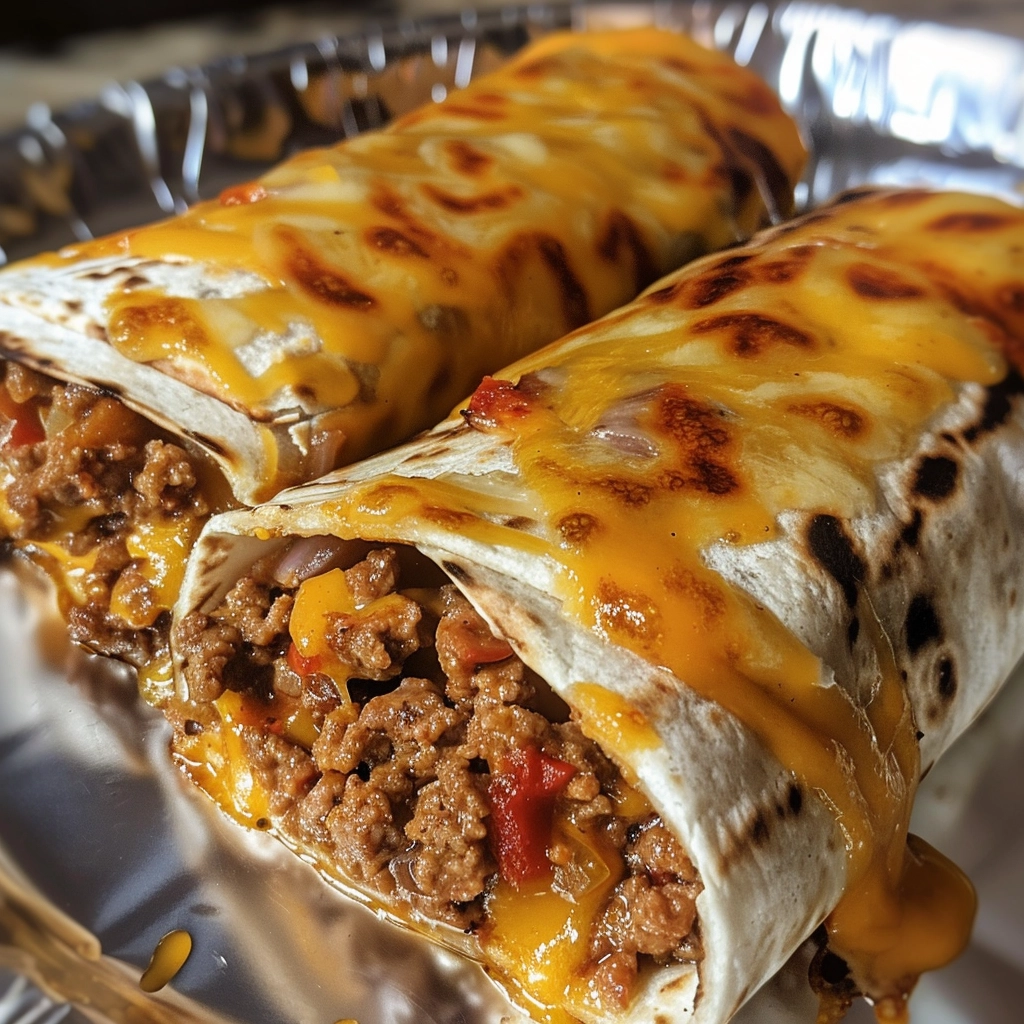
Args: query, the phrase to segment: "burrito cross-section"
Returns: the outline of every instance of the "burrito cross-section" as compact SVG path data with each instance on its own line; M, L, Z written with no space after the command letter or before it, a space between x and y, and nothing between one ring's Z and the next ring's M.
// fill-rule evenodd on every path
M772 215L785 215L804 155L796 129L766 85L730 59L667 30L550 35L458 93L332 148L299 154L253 183L238 186L176 218L13 266L0 275L0 532L58 580L62 608L77 641L147 668L151 682L165 680L166 616L180 586L182 561L210 510L264 500L283 488L393 445L439 420L489 372L628 300L661 274L695 256L742 240Z
M863 190L660 280L634 302L485 380L456 414L405 447L208 523L191 561L173 629L178 689L168 708L181 767L237 820L273 831L342 885L400 920L470 949L539 1020L724 1022L812 934L822 943L811 970L826 1021L838 1020L859 993L897 1020L920 973L951 961L967 942L976 903L968 880L937 851L907 832L917 781L995 694L1024 650L1024 384L1020 376L1024 317L1024 211L989 198L918 191Z

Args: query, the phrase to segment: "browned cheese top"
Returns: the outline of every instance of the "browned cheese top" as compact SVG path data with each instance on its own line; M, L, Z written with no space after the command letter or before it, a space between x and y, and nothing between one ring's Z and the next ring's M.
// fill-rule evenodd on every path
M319 428L347 438L337 465L379 450L441 418L482 375L616 307L683 260L748 236L766 217L763 193L784 213L805 156L796 129L766 85L728 58L671 31L639 30L549 36L460 92L332 148L301 153L263 176L179 217L41 258L56 265L122 255L142 262L107 302L106 338L123 356L152 365L262 422L321 416ZM202 263L216 288L213 295L173 294L154 283L146 261Z
M725 254L707 258L657 283L635 302L484 382L463 412L472 427L504 436L510 446L530 530L501 520L494 493L468 487L459 479L398 479L364 485L338 509L348 522L380 534L382 517L404 536L403 522L443 521L463 534L545 555L556 563L564 605L581 625L673 671L679 679L732 712L801 780L833 808L847 847L847 896L829 920L833 946L849 959L872 994L901 1003L918 973L951 959L967 940L974 904L969 885L945 860L906 833L920 765L914 718L883 623L861 614L881 670L871 699L861 708L838 686L822 685L823 664L775 616L708 568L702 554L715 544L743 546L781 536L780 514L797 510L810 525L802 544L855 604L866 569L841 524L876 509L878 468L912 455L928 423L969 383L991 389L986 415L998 416L1017 377L1024 331L1024 212L993 199L912 191L853 194ZM915 486L931 492L955 487L956 468L923 462Z

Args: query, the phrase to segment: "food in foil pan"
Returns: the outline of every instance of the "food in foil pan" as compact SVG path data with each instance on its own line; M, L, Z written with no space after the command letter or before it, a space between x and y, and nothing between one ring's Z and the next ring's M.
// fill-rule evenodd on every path
M12 266L0 274L0 353L4 355L1 529L17 548L53 574L75 640L139 667L151 697L166 678L166 627L186 554L210 509L268 498L281 488L387 447L438 420L488 372L625 301L666 270L750 234L766 217L788 211L805 155L794 124L758 77L678 33L639 29L632 32L552 35L466 89L331 149L302 153L256 181L233 188L177 218Z
M504 563L496 568L480 555L480 545L474 545L471 531L465 549L457 553L474 578L463 586L477 607L468 606L450 581L461 582L457 579L459 562L452 561L451 580L431 571L424 559L411 553L414 545L423 549L423 553L436 557L461 536L457 515L447 508L449 522L418 522L413 515L395 527L395 532L385 537L371 529L357 531L362 538L379 541L372 546L339 541L334 535L363 525L359 514L336 518L321 508L302 509L293 517L291 513L277 519L267 509L259 512L258 543L244 540L233 533L237 530L241 535L252 527L242 516L236 521L229 516L221 528L228 530L232 560L214 570L206 562L197 573L209 570L222 590L229 582L246 579L249 569L256 567L234 597L226 599L222 607L205 606L202 614L214 619L214 626L227 627L217 639L224 642L223 651L229 651L228 662L218 668L214 663L212 671L192 669L193 683L198 684L189 696L197 709L196 717L190 717L181 698L184 697L188 682L169 713L176 727L179 750L187 750L192 757L187 770L238 818L258 826L253 834L253 840L271 838L261 833L272 830L297 847L305 846L329 873L338 872L334 848L343 824L333 831L326 825L332 809L327 809L318 823L315 815L307 814L306 821L296 824L294 813L289 813L288 800L298 798L304 774L307 782L313 779L309 772L309 753L314 762L318 757L317 745L326 748L329 742L321 739L323 724L337 709L330 704L337 697L356 709L356 722L340 722L341 729L336 731L349 734L354 744L363 726L363 734L373 733L372 715L380 716L382 720L387 720L389 696L400 694L389 703L404 705L417 680L427 683L409 704L416 708L421 698L428 700L431 686L442 693L442 704L452 705L448 710L468 714L469 728L475 729L478 739L481 734L491 735L484 720L493 711L495 699L511 716L538 724L540 761L526 748L522 757L513 752L494 772L484 757L477 757L473 767L476 787L485 786L485 796L493 802L495 840L484 843L494 864L500 864L504 876L515 881L496 886L492 875L490 884L495 887L502 886L506 896L518 880L519 892L513 898L517 898L537 880L522 876L537 867L538 858L529 856L529 849L536 853L536 844L528 840L539 831L534 827L537 815L527 815L523 820L522 807L535 802L526 798L530 779L536 782L536 764L540 764L540 785L532 787L542 806L549 796L557 810L552 810L552 834L557 834L558 842L552 845L550 854L555 862L551 868L552 881L539 886L537 906L559 905L549 896L552 888L562 902L583 908L574 912L573 926L593 919L594 904L600 901L595 891L601 882L612 885L619 910L624 910L623 921L608 913L608 905L599 908L602 925L591 930L589 949L604 940L611 947L590 958L605 963L605 972L595 971L593 961L582 971L566 1001L583 1017L601 1002L614 1003L617 991L621 1002L629 1003L641 991L650 996L650 979L657 971L678 970L680 977L689 976L689 984L694 984L695 979L705 972L709 977L715 974L715 956L720 955L721 947L715 947L715 953L706 956L701 925L706 908L729 906L730 893L727 885L723 897L719 900L713 887L707 885L709 879L717 881L714 871L708 871L706 862L669 831L664 831L665 822L671 817L666 813L662 821L655 818L662 816L658 795L645 795L645 786L638 784L630 759L615 748L614 737L609 741L609 735L619 735L624 731L613 727L601 735L574 734L572 721L566 720L568 706L548 689L552 685L557 690L564 677L558 671L566 667L556 656L554 670L548 671L551 650L542 650L539 657L535 648L544 648L545 630L559 631L559 613L551 614L546 623L516 621L517 614L522 618L522 608L530 608L534 593L531 591L529 573L521 568L533 564L536 552L528 552L525 558L520 558L515 569ZM1015 170L1006 164L990 170L969 157L965 161L954 156L963 141L983 149L989 146L989 137L980 138L963 106L956 111L955 130L933 153L919 147L933 137L938 143L940 127L933 118L913 129L912 116L903 107L918 103L914 96L924 88L927 75L915 73L913 83L905 82L907 61L888 64L876 60L872 48L887 47L889 35L914 42L916 52L928 51L945 30L921 25L908 33L893 19L874 19L869 28L870 44L865 48L865 24L856 12L822 11L810 5L792 4L771 15L759 5L742 11L735 5L722 12L710 8L691 11L688 5L664 5L653 13L655 20L674 22L682 11L681 20L700 29L700 35L714 43L734 49L740 62L769 67L775 81L791 106L800 106L801 122L815 144L811 171L797 193L803 201L822 201L836 185L862 177L949 181L1006 191L1009 181L1011 190ZM335 977L335 960L322 964L320 976L310 966L307 939L295 933L295 949L303 948L304 954L296 959L285 958L271 968L264 948L270 942L275 949L281 949L280 934L265 931L266 920L246 917L238 936L251 934L253 925L262 936L259 951L253 945L250 960L263 965L262 973L280 979L282 992L267 992L258 1010L248 1004L248 988L229 981L230 972L206 992L209 1007L228 1007L240 1019L293 1019L292 1013L284 1010L285 1001L289 1006L308 1005L299 1015L302 1020L318 1020L325 1011L323 1005L311 1017L309 981L319 992L330 987L326 979ZM823 942L819 934L795 954L791 966L806 976L810 959L823 1013L839 1017L857 989L882 996L880 1004L888 1011L902 1013L902 1001L910 982L908 978L879 984L877 964L871 965L871 957L848 955L849 963L842 961ZM540 1003L558 1001L557 992L552 999L549 983L557 988L559 971L572 964L574 953L563 945L559 949L564 955L553 958L552 971L524 987L513 980L531 965L531 938L516 934L515 929L478 928L474 939L465 940L454 917L466 909L472 915L473 907L449 907L446 913L434 914L441 924L429 926L442 933L449 942L470 949L476 940L488 944L497 969L519 1003L530 1004L542 1018L547 1011L538 1007L538 986L541 988ZM354 880L349 876L346 884L361 890L362 899L395 901L391 911L407 922L411 917L418 928L428 927L427 923L431 919L431 893L424 892L423 885L431 880L429 850L407 849L387 862L387 868L373 876L373 884L366 885L366 878ZM380 667L381 653L363 643L367 639L366 631L359 629L366 609L379 613L381 601L386 611L394 612L400 603L407 612L411 610L397 598L410 601L418 609L421 623L426 622L429 626L422 628L418 624L411 639L423 646L411 652L400 647L390 652L385 643L383 659L402 664L398 676L390 680L376 676L387 675L388 667ZM649 897L649 904L678 910L676 925L692 913L692 927L674 948L657 955L634 941L635 949L630 948L630 942L645 930L634 912L641 903L635 902L638 890L654 890L654 896ZM627 409L624 417L617 417L618 422L601 422L593 430L594 441L614 449L624 465L661 455L646 430L636 430L638 414L641 418L647 413L642 406ZM802 568L811 578L816 572L820 578L810 592L819 597L826 595L825 610L797 609L809 619L819 615L824 619L831 612L842 615L841 591L843 601L847 598L843 574L849 565L839 565L815 554L812 544L804 551ZM489 385L475 397L475 432L490 436L480 443L485 450L488 444L500 445L496 437L515 425L506 415L520 403L500 382ZM476 1018L496 1020L507 1010L483 1008L487 1000L461 979L458 984L450 979L452 997L458 1008L429 1000L429 1009L413 1000L424 1018L437 1020ZM866 640L860 636L860 653L857 650L858 638L849 639L849 655L856 662L865 647L872 648L877 657L880 637L872 631L885 617L875 617L874 598L879 586L899 595L901 583L889 580L883 585L866 575L864 579L858 578L856 568L852 572L857 589L857 602L868 605L870 615L859 614L863 609L857 605L858 635L863 629L873 634ZM927 768L940 748L944 748L953 734L959 732L975 707L986 698L986 682L968 684L968 696L956 692L962 684L959 678L953 687L954 712L947 732L923 738L922 767ZM566 805L573 799L579 804L579 788L588 784L587 774L597 776L603 788L593 800L610 799L613 806L609 819L621 818L620 822L609 820L606 834L586 836L588 817L565 812ZM284 631L269 640L253 644L251 639L241 635L257 627L261 602L260 587L269 585L275 592L274 596L294 599L291 610L286 599L277 607ZM471 458L466 466L460 466L455 489L443 495L436 506L437 517L445 511L445 504L461 488L471 493L474 501L485 502L478 491L479 482L500 479L489 474L495 467L486 463L478 465ZM773 986L773 994L761 999L753 1009L754 1019L762 1020L772 999L782 999L787 1022L803 1012L813 1018L816 1009L784 982ZM389 986L396 980L382 975L372 983L379 1001L359 1019L400 1019L408 1011ZM186 659L203 663L210 647L200 639L206 624L199 618L184 618L181 649ZM393 767L402 757L395 752L379 764L358 761L347 771L356 780L372 790L372 782L383 782L388 763ZM607 633L610 624L612 631L629 635L644 616L632 614L635 610L627 599L620 609L622 617L606 602L607 619L601 629ZM340 618L351 617L355 620L355 635L347 641L339 639L352 626L322 618L317 622L318 600L325 592L343 608ZM304 93L306 111L313 120L330 121L333 100L326 94L307 89ZM528 387L523 414L534 415L544 393L561 394L565 388L565 382L541 379L541 388ZM485 676L498 685L496 694L477 692L453 699L445 694L466 682L466 677ZM934 661L947 641L953 646L968 642L955 630L952 639L945 634L946 620L941 621L941 638L932 637L917 649L924 650L924 661ZM913 145L902 147L880 147L876 153L870 143L872 133L899 135L905 129L918 137ZM699 1010L713 1020L715 999L719 1002L719 1010L733 1000L735 1004L747 993L739 993L737 984L728 983ZM257 681L254 689L250 680L231 679L224 693L217 690L245 659L239 657L238 645L252 645L247 655ZM263 550L277 546L283 535L295 531L298 535L309 531L309 523L316 521L311 537L289 544L285 552L275 551L269 559L254 561ZM356 608L353 594L359 595L359 600L371 595L360 587L386 585L388 578L398 575L397 590L374 596L370 603ZM910 765L907 745L900 747L892 781L898 782L897 773L911 780L910 789L914 788L916 776ZM863 566L871 564L869 556L876 550L869 530L852 535L855 553L865 555ZM1012 43L1001 49L991 41L987 50L983 39L970 38L978 52L985 51L991 58L1013 58ZM760 976L768 969L764 965L774 957L776 961L781 957L780 949L757 950L750 972ZM268 123L269 137L259 144L259 150L244 150L250 156L272 153L284 135ZM771 613L778 609L780 600L784 606L790 599L797 605L799 600L783 588L781 597L754 593L753 600L760 600ZM731 567L741 587L753 588L761 566L753 568L738 564ZM367 679L350 682L346 662L338 655L339 644L345 657L357 659ZM368 951L378 947L366 945L361 959L358 947L347 948L344 959L348 967L378 954ZM735 333L738 349L748 346L752 336L735 323L730 327L719 325L727 333ZM802 793L798 803L805 817L821 819L811 806L817 807L818 796L810 795L806 803ZM896 822L897 842L891 847L903 851L899 839L905 831L904 806L897 808L893 821ZM825 877L832 871L834 886L843 887L835 849L832 862L820 873ZM824 426L831 430L853 422L848 416L818 417ZM186 848L193 846L198 833L194 821L190 821L187 834L176 837L172 842L184 841ZM839 924L832 920L832 944L844 952L841 914ZM516 526L510 521L502 524L520 535L517 543L523 544L531 528L525 521ZM629 20L644 16L640 7L627 11L615 8L610 17ZM270 766L269 750L286 751L290 759L274 769ZM629 833L617 848L604 841L621 825ZM925 847L915 842L913 849L927 864L942 865ZM602 714L599 701L585 706L591 720L607 721L608 714ZM496 508L511 500L500 484L490 496ZM434 783L430 797L440 796L444 789L440 771L425 781ZM526 637L529 649L508 656L509 642L523 643L515 631ZM446 59L436 45L437 35L431 44L432 64L439 69ZM840 817L838 842L850 841L849 820ZM433 975L415 990L422 993L437 991L438 977ZM635 707L614 710L612 718L621 711L626 720L639 721L638 731L642 732L643 721L634 717ZM960 307L957 315L969 317L980 315L959 295ZM500 917L502 903L491 889L484 900L488 908L496 906ZM969 73L962 69L958 87L965 94L972 86ZM597 886L590 885L596 878L580 872L581 861L602 876ZM665 856L671 879L658 869L666 865L653 865L650 856ZM412 800L399 798L399 817L412 812ZM325 894L319 891L298 897L305 907ZM424 806L419 824L429 831L431 827L429 808ZM909 644L909 636L903 638L899 629L889 628L888 632L880 625L881 635L905 639ZM786 41L785 53L775 54L772 42L781 36ZM433 531L438 544L421 543L421 531ZM772 851L763 855L768 859L777 854L777 836L765 840ZM567 565L578 552L563 548L558 555ZM1002 130L994 107L986 127ZM763 739L751 741L755 759L763 754ZM870 65L870 74L858 77L856 67L864 60ZM421 475L419 468L392 467L415 478ZM919 666L915 669L914 682L928 678L928 668L921 669ZM350 926L354 930L343 934L368 934L368 924ZM333 692L318 676L332 680L337 676L344 677L340 685L335 682ZM864 294L863 289L856 289L861 299L883 301L885 296ZM533 510L521 510L517 516L504 515L505 520L529 518ZM435 457L443 477L449 471L442 454ZM140 88L127 88L123 93L137 103ZM485 654L482 662L473 662L469 672L465 657ZM771 766L786 761L769 752L765 761ZM274 863L273 878L286 874L285 865ZM363 752L374 748L377 754L383 749L383 741L375 747L371 736ZM154 178L153 192L160 198L164 182ZM842 137L852 123L852 157L846 152L851 138ZM348 485L357 491L364 485L358 479L361 469ZM594 679L603 679L602 671L609 671L606 665L595 666ZM944 295L955 306L959 305L955 288ZM398 508L389 509L387 521L398 522ZM881 802L868 807L867 818L875 817ZM295 906L295 892L283 898L283 905ZM402 953L403 963L412 964L411 947ZM843 79L839 66L845 61L850 65L849 74ZM213 865L203 870L205 875L221 878ZM318 935L334 935L337 940L338 933L318 926ZM910 702L917 710L916 699L924 688L911 692ZM610 501L611 491L599 490L600 500ZM423 471L428 478L434 467L429 458ZM330 766L325 773L335 775L345 766ZM261 812L259 801L266 796L268 814ZM517 685L520 692L511 701L504 700ZM885 711L879 711L876 723L885 726ZM855 100L866 104L862 112L849 104ZM482 514L484 520L494 512L490 502ZM579 624L566 627L567 636L579 631ZM619 877L612 882L616 866L629 877ZM440 748L447 749L451 735L442 738ZM508 620L503 619L494 613L495 602ZM158 740L156 760L161 762L163 751ZM434 881L444 880L444 871L434 872ZM881 107L869 97L886 97ZM773 539L785 549L785 535ZM624 571L619 563L614 563L624 579L630 571ZM912 115L928 120L923 108ZM270 860L265 850L259 855L268 866ZM286 915L277 922L287 932ZM968 916L966 895L960 909ZM458 46L458 61L462 62L464 47ZM5 756L5 765L16 765L17 761ZM255 780L255 789L245 792L245 786ZM155 680L162 680L165 669L153 675ZM132 1014L143 1014L147 1011L134 1006ZM939 666L935 669L941 681L945 671ZM690 826L683 828L687 840L693 830ZM502 679L503 670L511 667L509 678ZM114 894L115 903L123 904L124 897ZM536 715L549 723L540 728ZM536 665L545 665L540 675L535 674ZM766 1015L776 1020L777 1007ZM120 1011L110 1010L114 1019L120 1019ZM434 486L418 479L418 487ZM386 459L378 468L385 469L391 464ZM495 761L501 740L495 740ZM295 792L289 793L289 784L298 784ZM109 929L110 911L103 911ZM926 140L920 134L925 129L931 133ZM261 792L259 782L271 781ZM312 841L302 828L316 834ZM447 779L452 776L447 764L444 773ZM848 913L845 928L848 937L850 914ZM578 692L569 703L583 699ZM9 800L5 806L15 807L17 801ZM514 622L517 630L509 630L508 622ZM625 642L627 661L632 653ZM982 314L982 320L991 315L991 309ZM209 658L204 661L207 670L212 667ZM776 826L769 816L769 831ZM821 834L828 833L828 818ZM910 538L900 540L911 548ZM56 129L52 121L43 128ZM727 829L736 824L731 819L727 822ZM703 853L710 847L695 846ZM272 900L282 901L279 891ZM247 902L247 897L239 899L239 906ZM275 520L272 528L265 525L271 519ZM595 763L602 766L602 771L594 770ZM292 65L292 78L295 81L295 64ZM383 769L374 780L374 770ZM728 933L729 915L724 915ZM542 824L546 821L546 811L541 815ZM10 997L3 1005L15 1004ZM506 739L514 736L514 730L506 734ZM518 673L521 677L517 684L513 678ZM463 723L455 722L456 733ZM507 915L506 922L519 916ZM648 708L641 708L641 715L646 715ZM884 609L886 614L893 613L893 608ZM741 1012L741 1018L749 1017L749 1013ZM889 509L898 516L899 508ZM180 917L184 907L174 913ZM154 943L147 939L149 951ZM81 573L68 574L77 579ZM281 775L279 786L275 771ZM190 914L195 923L201 919ZM44 1002L34 1008L38 1013ZM355 110L349 103L344 109ZM232 627L239 635L231 636ZM850 665L840 665L844 672ZM493 775L489 782L483 775ZM754 820L754 830L761 834ZM1006 146L1000 143L1005 157ZM637 679L645 678L642 670ZM501 376L514 379L510 373ZM509 469L499 465L500 472ZM568 796L571 785L574 796ZM391 954L380 954L387 960ZM193 92L193 113L196 93ZM582 758L582 765L573 762ZM224 943L223 935L216 942ZM699 705L700 697L692 699ZM468 443L460 438L459 445ZM435 817L433 825L442 819ZM224 885L224 881L217 881L216 885ZM935 520L941 520L941 515L933 517ZM379 666L373 667L375 657ZM668 901L659 898L669 895ZM228 989L228 995L225 996L225 987ZM300 982L298 979L306 979L306 982ZM703 990L701 990L701 999L703 999Z

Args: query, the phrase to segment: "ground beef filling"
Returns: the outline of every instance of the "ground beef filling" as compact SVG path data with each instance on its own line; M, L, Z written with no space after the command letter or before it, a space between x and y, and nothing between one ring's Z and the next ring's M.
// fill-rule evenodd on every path
M588 941L586 974L613 1006L627 1003L644 961L699 960L694 901L701 888L692 863L655 813L635 795L629 813L622 812L626 787L617 768L566 714L567 709L489 628L454 586L400 591L397 551L381 548L344 573L360 615L328 615L327 643L352 676L341 683L298 657L288 629L296 590L275 583L272 568L260 567L236 584L213 615L194 613L179 623L177 636L190 698L173 709L178 754L195 760L206 730L218 728L218 705L243 695L249 725L240 729L251 769L270 795L270 819L278 829L305 847L311 844L346 876L406 904L428 917L471 931L487 928L488 897L500 877L491 786L511 752L532 749L573 767L572 776L556 798L546 868L554 890L572 900L581 882L570 844L559 838L568 826L617 858L620 879L599 908Z
M153 535L172 532L180 536L197 533L209 510L199 491L193 458L166 434L113 398L83 386L59 383L14 363L0 363L0 540L25 552L51 575L57 583L60 605L75 641L141 667L166 652L170 612L145 559L132 555L128 541L141 527Z

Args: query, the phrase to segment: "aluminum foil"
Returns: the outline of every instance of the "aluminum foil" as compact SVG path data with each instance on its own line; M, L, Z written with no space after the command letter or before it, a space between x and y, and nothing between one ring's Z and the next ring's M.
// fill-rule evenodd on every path
M475 965L393 927L336 892L271 838L233 826L168 764L164 722L136 700L128 674L69 648L44 594L0 567L0 1024L228 1022L254 1024L326 1024L352 1018L364 1024L491 1024L519 1018ZM867 181L962 188L1020 198L1024 184L1024 41L808 3L655 3L587 6L531 6L369 27L353 37L323 39L272 54L174 70L153 81L121 83L65 112L33 105L21 130L0 139L0 247L8 259L167 215L252 175L294 150L352 135L462 84L540 33L556 28L653 23L686 30L755 68L774 86L803 129L813 154L799 191L800 205L812 206L842 188ZM911 1003L915 1024L1008 1024L1019 1021L1024 978L1024 803L1016 783L1024 771L1024 674L1018 673L995 704L924 782L913 828L956 858L974 877L982 903L972 946L953 966L924 978ZM806 950L739 1015L743 1024L811 1024L816 1015L806 980ZM193 952L170 989L150 998L136 984L161 935L182 928L193 936ZM852 1012L852 1024L872 1019L866 1007Z

